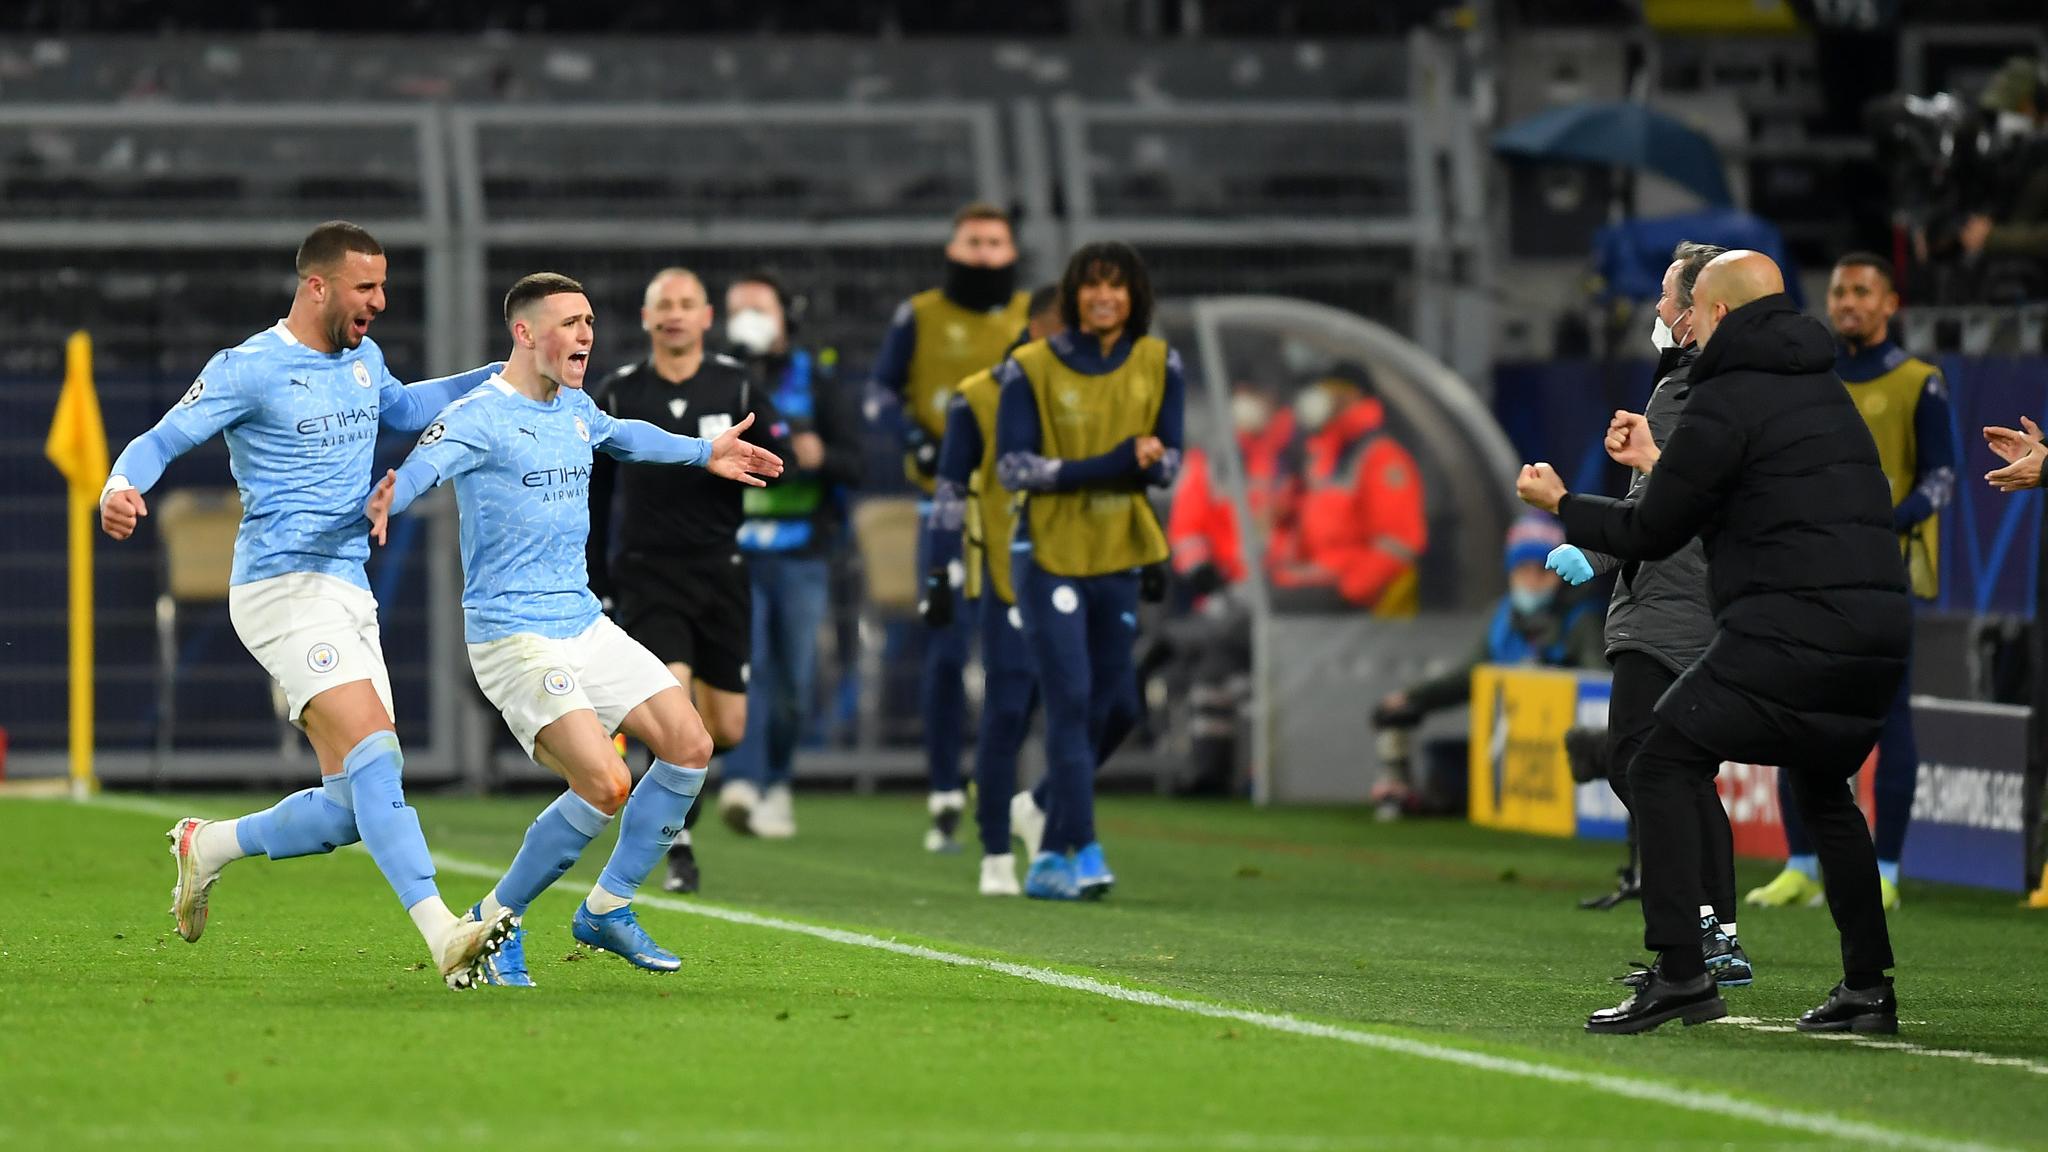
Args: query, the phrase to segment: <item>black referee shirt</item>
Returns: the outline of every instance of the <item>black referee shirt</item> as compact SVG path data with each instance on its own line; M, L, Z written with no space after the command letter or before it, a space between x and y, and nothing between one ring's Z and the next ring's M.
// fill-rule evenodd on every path
M609 557L614 550L730 564L742 518L743 486L697 467L621 462L597 452L589 488L590 524L587 561L593 589L604 595L609 585ZM611 373L590 390L593 401L615 418L643 420L675 433L711 439L752 413L757 421L742 437L789 460L788 432L765 389L755 384L743 362L720 354L707 354L696 374L678 385L663 378L644 360Z

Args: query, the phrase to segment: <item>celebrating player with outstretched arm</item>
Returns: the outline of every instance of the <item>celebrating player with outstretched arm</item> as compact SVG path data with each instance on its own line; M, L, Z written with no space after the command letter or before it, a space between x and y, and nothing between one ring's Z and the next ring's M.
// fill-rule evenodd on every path
M179 873L171 910L182 938L197 942L206 924L209 891L226 863L251 854L285 860L363 841L420 929L450 987L468 987L484 957L511 933L509 916L481 925L459 922L437 895L434 869L414 812L404 801L399 750L373 597L363 567L369 551L358 512L371 486L372 458L380 424L411 433L496 367L406 387L393 378L367 328L385 306L386 260L376 240L356 225L335 221L315 227L297 251L298 286L288 317L236 347L215 354L175 408L121 452L101 497L103 529L116 540L128 539L147 509L142 495L157 482L169 462L220 432L226 440L243 507L232 567L229 603L232 622L241 641L285 691L291 720L303 727L321 762L322 786L293 794L269 810L229 821L181 820L169 833Z
M624 460L693 465L755 487L783 471L779 456L739 439L753 421L751 415L712 441L676 435L641 421L614 419L582 393L595 319L581 285L565 276L541 272L518 280L505 298L504 315L515 345L504 371L453 404L425 432L404 465L381 481L366 507L374 538L383 539L387 520L436 483L454 482L460 514L466 639L477 682L529 753L570 785L534 822L505 877L469 913L480 923L518 913L573 865L582 849L624 808L616 850L572 922L575 939L654 971L674 971L681 961L649 938L632 913L631 898L677 835L703 783L713 743L687 692L667 666L606 617L588 587L585 562L593 449ZM487 983L531 987L519 934L492 958L484 977ZM637 789L611 742L621 728L647 745L655 758Z

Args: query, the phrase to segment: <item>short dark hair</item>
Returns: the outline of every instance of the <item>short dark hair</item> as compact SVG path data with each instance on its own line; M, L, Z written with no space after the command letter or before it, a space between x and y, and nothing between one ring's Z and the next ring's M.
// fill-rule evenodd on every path
M994 220L1002 222L1014 232L1014 224L1010 212L994 202L983 200L976 200L962 206L953 214L951 227L953 232L957 232L962 225L972 221Z
M549 272L541 272L524 276L513 285L504 298L503 313L508 326L515 316L532 303L557 294L575 293L581 294L586 291L579 282L565 275Z
M728 286L728 291L733 287L743 284L760 284L770 289L787 320L791 309L791 298L781 279L776 273L764 268L756 268L734 278Z
M346 221L332 220L320 224L307 234L296 252L296 271L302 278L332 267L353 251L375 256L383 254L384 250L376 239L364 228Z
M1838 270L1853 267L1865 267L1873 269L1884 278L1887 288L1893 291L1897 291L1897 282L1894 268L1890 261L1874 252L1864 251L1853 251L1840 257L1835 263L1834 268Z
M1082 331L1078 307L1078 293L1083 284L1099 279L1110 279L1124 284L1129 290L1131 306L1125 332L1134 338L1148 334L1154 310L1154 295L1145 263L1134 247L1121 241L1100 241L1083 245L1070 256L1059 286L1061 317L1064 325L1073 333Z
M1032 291L1027 303L1027 318L1036 318L1058 309L1061 301L1061 291L1059 283L1044 284Z
M1706 243L1683 240L1673 249L1672 260L1681 264L1677 281L1678 297L1677 303L1683 308L1690 308L1693 304L1694 291L1698 277L1708 263L1728 251L1725 247Z

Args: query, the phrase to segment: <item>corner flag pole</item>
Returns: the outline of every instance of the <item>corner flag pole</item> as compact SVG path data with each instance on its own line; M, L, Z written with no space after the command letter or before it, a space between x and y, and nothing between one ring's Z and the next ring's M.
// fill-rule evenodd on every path
M46 455L66 478L69 546L69 761L71 790L75 799L87 799L97 787L93 769L95 682L94 678L93 537L99 492L108 477L109 464L106 440L91 369L91 340L85 331L70 336L66 352L66 374L46 444Z

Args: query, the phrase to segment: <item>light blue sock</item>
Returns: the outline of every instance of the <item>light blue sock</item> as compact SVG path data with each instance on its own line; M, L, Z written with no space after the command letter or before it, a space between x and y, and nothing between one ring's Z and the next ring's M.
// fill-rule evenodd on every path
M1819 880L1819 868L1817 855L1795 855L1788 858L1786 864L1788 870L1796 871L1815 881Z
M346 802L347 786L339 788L340 802L324 781L322 788L303 790L280 801L270 809L239 818L235 824L236 839L245 855L262 855L275 860L327 853L360 840L354 814Z
M572 792L565 792L537 817L528 830L521 847L509 869L494 889L498 902L523 917L532 901L571 868L589 842L601 833L611 818Z
M684 820L702 787L707 772L706 768L682 768L656 758L632 793L622 813L618 843L598 882L606 891L622 898L631 898L683 828Z
M366 847L407 910L422 900L438 895L433 862L423 837L416 811L405 802L401 775L403 759L395 733L385 731L366 738L348 753L344 763L354 801L357 828Z
M1878 869L1883 879L1895 886L1900 882L1900 865L1898 861L1887 861L1879 860Z

